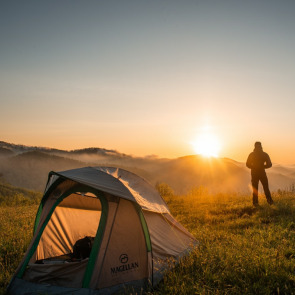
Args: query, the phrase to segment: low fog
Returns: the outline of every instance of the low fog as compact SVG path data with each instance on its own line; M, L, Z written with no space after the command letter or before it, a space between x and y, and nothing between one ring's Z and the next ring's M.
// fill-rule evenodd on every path
M44 148L32 147L28 147L21 145L16 145L0 142L0 172L3 180L15 186L40 191L44 190L47 180L48 173L51 171L60 171L87 166L110 166L123 168L137 174L150 182L154 186L158 183L166 183L178 194L186 194L189 190L202 186L206 187L211 193L226 193L230 192L245 193L250 193L250 171L246 168L245 163L237 162L233 160L225 158L205 158L195 155L182 157L174 159L163 159L155 157L135 157L120 153L114 150L110 150L95 148L91 148L82 150L66 151ZM290 166L274 165L271 169L267 170L271 190L274 191L279 189L283 190L288 189L295 183L295 166Z

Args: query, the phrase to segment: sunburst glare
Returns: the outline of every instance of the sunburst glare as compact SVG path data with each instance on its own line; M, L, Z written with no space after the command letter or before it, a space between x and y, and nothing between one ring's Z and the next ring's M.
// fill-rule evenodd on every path
M201 133L192 144L195 152L205 157L218 157L219 155L220 150L221 146L220 142L217 136L211 133Z

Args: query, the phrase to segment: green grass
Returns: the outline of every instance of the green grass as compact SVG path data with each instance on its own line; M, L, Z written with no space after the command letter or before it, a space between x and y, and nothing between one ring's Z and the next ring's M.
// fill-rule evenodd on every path
M285 193L280 195L274 195L275 205L270 207L261 196L261 207L255 209L251 204L251 197L235 195L201 196L197 199L193 197L170 198L166 199L173 215L200 241L199 247L183 260L175 270L167 274L164 280L152 294L295 294L295 210L294 206L295 194Z
M222 194L210 196L205 189L202 193L191 193L186 196L178 196L170 195L165 198L173 216L187 228L196 238L199 242L199 246L188 257L184 258L176 268L165 276L163 281L150 294L295 294L295 193L282 192L278 194L272 194L276 205L270 206L265 202L264 197L260 197L261 206L257 208L252 207L250 195ZM4 290L20 261L31 239L34 218L37 208L36 204L31 206L7 207L0 207L0 294L4 294Z
M36 205L28 205L30 206L4 207L0 207L0 295L5 294L5 290L9 282L24 254L32 237L33 231L33 224L38 206Z
M39 204L42 197L42 194L39 192L28 190L22 188L18 188L11 185L2 181L1 182L1 177L0 180L0 205L1 207L6 206L22 206L26 205Z
M17 188L5 182L0 177L0 295L4 294L11 277L15 271L26 250L31 239L32 238L33 224L38 206L42 196L41 193L20 188Z

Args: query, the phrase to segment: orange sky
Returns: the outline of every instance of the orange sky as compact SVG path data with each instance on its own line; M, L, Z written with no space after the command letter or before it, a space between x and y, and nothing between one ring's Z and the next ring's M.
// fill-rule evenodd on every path
M161 157L177 157L195 153L192 143L207 127L221 142L220 156L245 161L255 141L260 140L275 163L295 164L295 138L293 134L295 101L294 77L295 71L295 17L295 2L289 1L161 1L133 2L94 1L86 5L79 1L72 4L53 0L47 3L19 3L17 7L9 1L1 5L0 18L2 23L0 33L0 140L13 143L69 149L92 147L101 147L139 156L155 154Z

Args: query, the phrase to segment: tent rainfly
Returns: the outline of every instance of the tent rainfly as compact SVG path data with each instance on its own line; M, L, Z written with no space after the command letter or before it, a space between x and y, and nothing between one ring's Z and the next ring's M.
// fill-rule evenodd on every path
M151 286L155 286L163 277L164 273L172 266L171 261L177 262L179 258L188 253L197 243L193 236L173 218L165 202L154 188L148 183L137 175L122 169L109 167L87 167L60 172L50 172L46 189L37 213L34 228L34 235L26 253L8 287L8 294L81 294L85 295L110 294L130 290L143 290Z

